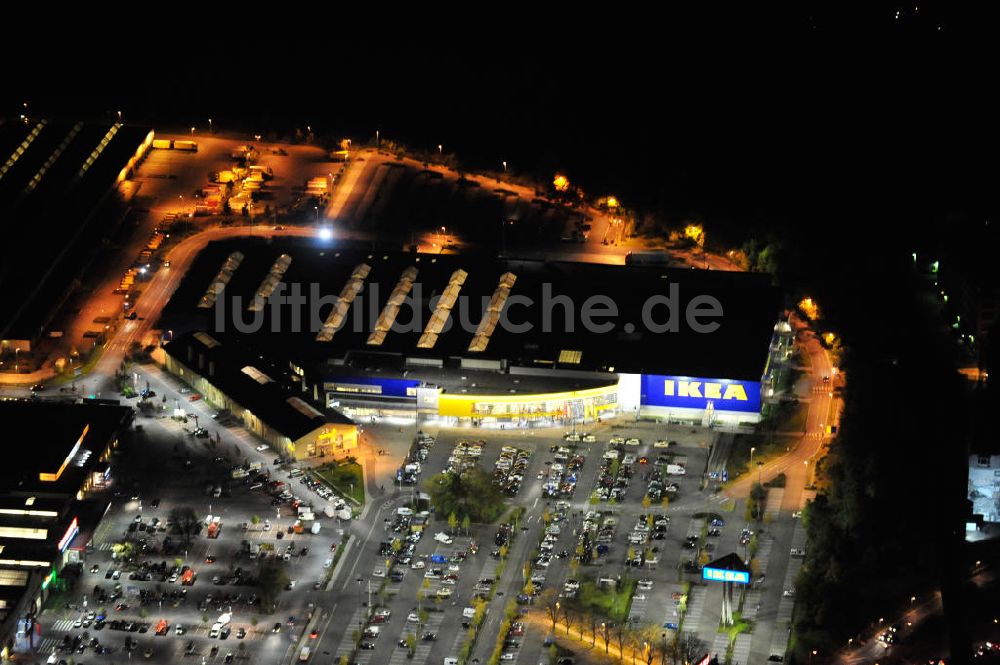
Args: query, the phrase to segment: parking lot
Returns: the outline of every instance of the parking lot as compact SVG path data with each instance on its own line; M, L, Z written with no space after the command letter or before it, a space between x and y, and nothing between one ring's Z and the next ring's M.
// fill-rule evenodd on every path
M674 624L677 620L678 567L689 561L689 579L698 578L697 559L702 540L709 554L738 541L740 528L728 525L709 495L698 490L708 453L708 434L700 429L642 425L613 429L605 424L578 438L539 430L515 431L440 429L431 443L412 447L412 459L400 461L395 498L387 504L380 523L371 526L382 534L372 538L372 551L343 583L341 600L356 608L347 627L331 633L319 652L351 657L360 663L383 660L408 662L409 634L417 641L413 657L418 663L457 656L464 642L475 595L493 596L472 658L488 659L508 601L516 601L525 612L547 586L571 596L582 580L618 579L626 569L637 583L629 619L638 623ZM474 464L489 472L513 504L527 509L520 524L503 534L497 526L480 526L452 535L442 516L420 517L420 485L433 474ZM539 662L545 637L519 625L506 641L504 661ZM367 631L369 583L373 592L372 607L384 608L385 615L374 615L379 631ZM572 577L569 565L584 538L592 538L592 544ZM520 570L525 562L531 562L534 597L526 595ZM643 499L651 489L671 498L665 509L661 500L644 508ZM502 541L508 553L503 579L495 579ZM666 475L667 460L692 472ZM701 525L714 521L717 526L709 526L703 539ZM394 539L400 540L399 551L393 552Z
M167 408L140 418L133 451L116 462L115 500L86 558L81 583L43 613L40 654L83 650L88 659L107 659L128 652L155 662L224 661L289 662L297 657L420 664L461 655L471 626L481 622L481 634L468 658L490 659L500 627L510 625L501 646L504 662L544 662L546 634L528 621L504 624L506 605L513 602L520 612L543 611L535 603L546 588L567 599L614 589L625 592L624 619L636 625L654 625L671 635L680 622L680 604L687 599L685 630L697 632L716 623L714 589L700 584L699 562L731 552L747 553L743 521L723 510L721 497L699 488L712 440L706 430L675 425L605 424L567 435L553 430L433 429L417 438L404 459L397 429L372 425L366 435L371 446L387 450L376 458L374 483L386 483L360 514L346 505L295 467L276 463L276 455L240 428L212 418L213 410L194 401L166 376L149 374L151 390L168 395ZM422 484L434 474L475 464L490 474L511 505L525 510L518 523L448 527L446 516L431 515ZM260 556L279 565L291 583L278 593L275 612L266 611L256 577L262 569ZM167 524L172 507L195 508L199 531L187 545ZM183 403L190 417L199 413L198 429L168 416ZM346 532L353 536L344 560L334 568L335 549ZM124 565L114 545L127 538L133 545L133 561ZM760 591L752 591L748 602L759 609ZM303 509L312 516L294 528Z
M303 476L291 466L275 464L276 454L238 427L212 418L215 410L192 399L190 391L156 372L148 375L156 410L138 417L132 443L115 454L112 506L91 541L77 586L49 603L42 614L38 654L66 659L72 650L78 663L86 654L86 659L146 658L154 662L223 661L231 654L233 659L277 662L288 652L298 629L304 626L331 571L332 546L341 543L339 521L351 513L334 495L331 502L305 485ZM275 612L265 609L257 578L265 561L278 565L290 582L279 592ZM193 508L197 522L190 542L170 527L171 511L179 507ZM315 535L310 527L298 531L294 526L310 503L314 519L303 524L320 524ZM188 416L186 423L169 416L182 403ZM204 436L195 436L197 415Z

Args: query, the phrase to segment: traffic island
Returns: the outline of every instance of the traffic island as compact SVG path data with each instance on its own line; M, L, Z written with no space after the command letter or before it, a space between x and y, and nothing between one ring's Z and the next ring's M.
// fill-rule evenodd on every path
M364 476L362 466L351 457L341 461L328 463L314 468L313 472L324 482L343 497L357 506L363 506L365 502Z

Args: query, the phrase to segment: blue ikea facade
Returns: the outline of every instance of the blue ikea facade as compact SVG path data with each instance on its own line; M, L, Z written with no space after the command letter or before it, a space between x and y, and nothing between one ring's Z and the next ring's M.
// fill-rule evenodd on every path
M759 413L761 408L760 397L760 381L743 381L662 375L642 375L640 404L644 406L654 406L670 408L706 409L711 402L714 410L721 411L733 411L749 413Z
M415 389L422 384L419 380L382 377L352 376L333 376L324 378L325 388L331 392L340 393L361 393L365 395L386 397L416 399ZM370 389L358 389L363 386Z

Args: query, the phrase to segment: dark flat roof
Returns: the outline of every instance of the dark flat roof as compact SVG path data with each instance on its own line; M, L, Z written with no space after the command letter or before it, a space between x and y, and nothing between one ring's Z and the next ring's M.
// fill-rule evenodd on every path
M98 458L114 435L128 424L134 411L129 407L85 403L79 404L51 402L15 400L0 402L0 421L10 428L5 436L10 463L0 468L0 488L7 492L75 495L82 483L84 474L98 462ZM57 482L44 482L39 479L39 473L56 473L88 427L80 448L67 465Z
M4 237L0 247L0 338L33 338L39 334L54 306L103 238L111 220L95 213L115 184L117 177L149 133L149 128L138 127L54 122L33 119L28 122L12 121L0 123L0 233Z
M167 353L203 377L270 427L294 441L327 423L354 424L351 420L334 410L319 409L305 400L306 395L291 388L290 371L261 357L232 342L222 343L205 333L189 332L177 338L165 347Z
M271 243L244 239L212 243L201 253L165 310L161 327L179 330L207 327L222 339L234 330L230 317L225 332L216 327L213 310L198 310L196 304L226 258L234 250L246 255L225 290L229 305L233 296L241 296L244 310L279 254L287 253L293 260L283 279L286 284L301 283L306 296L314 282L325 297L339 294L357 265L364 263L372 267L350 316L365 314L360 329L354 330L352 317L330 342L318 342L310 328L308 308L303 308L302 332L292 332L288 308L282 310L280 331L251 335L251 342L263 351L307 364L347 359L354 366L365 366L366 358L389 355L412 358L481 359L507 362L511 365L752 380L761 379L774 326L782 310L781 295L764 274L500 259L479 255L419 255L347 245L325 246L313 240L291 240ZM472 331L456 325L440 335L434 349L416 348L422 331L389 332L381 346L366 345L370 330L405 268L416 266L423 326L431 316L430 299L441 294L454 270L463 269L468 275L459 295L468 297L464 311ZM652 333L641 324L643 305L651 296L666 295L672 283L679 291L681 311L694 296L711 295L722 304L724 315L716 332L700 335L682 323L679 332ZM510 296L527 296L537 304L529 308L518 305L510 310L512 321L532 323L531 332L516 333L497 328L483 353L467 350L484 307L481 299L489 300L503 274L509 271L517 277ZM580 321L584 301L596 295L608 296L616 303L619 313L613 333L585 331ZM546 331L542 303L545 290L553 296L568 296L576 311L572 328L566 326L562 306L554 307L551 327ZM580 351L579 365L559 361L563 351ZM666 319L666 309L654 310L657 320ZM322 320L333 307L329 303L320 310ZM625 332L626 322L637 326L632 333ZM268 304L265 320L270 322L272 313ZM403 312L397 321L410 320Z

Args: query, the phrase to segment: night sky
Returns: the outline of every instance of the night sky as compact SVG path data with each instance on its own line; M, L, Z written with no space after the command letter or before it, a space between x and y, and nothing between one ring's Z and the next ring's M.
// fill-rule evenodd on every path
M159 128L205 125L211 116L217 129L287 130L311 124L317 131L366 139L378 128L384 137L427 148L441 143L470 167L498 168L503 159L516 171L548 176L558 168L592 194L615 193L629 205L680 220L691 213L704 217L708 231L736 238L747 230L811 232L818 227L897 241L897 232L934 238L948 215L980 217L991 213L990 189L997 180L995 78L988 52L995 17L973 6L805 2L713 11L553 16L541 20L509 8L481 16L471 12L458 27L453 19L404 21L405 31L389 27L391 20L296 16L293 22L267 19L247 28L202 16L187 35L180 20L154 20L127 49L116 34L98 39L66 25L45 40L65 48L68 58L6 60L1 115L16 115L23 97L37 114L111 119L120 107L128 122L144 122ZM39 40L28 40L24 49L39 51Z

